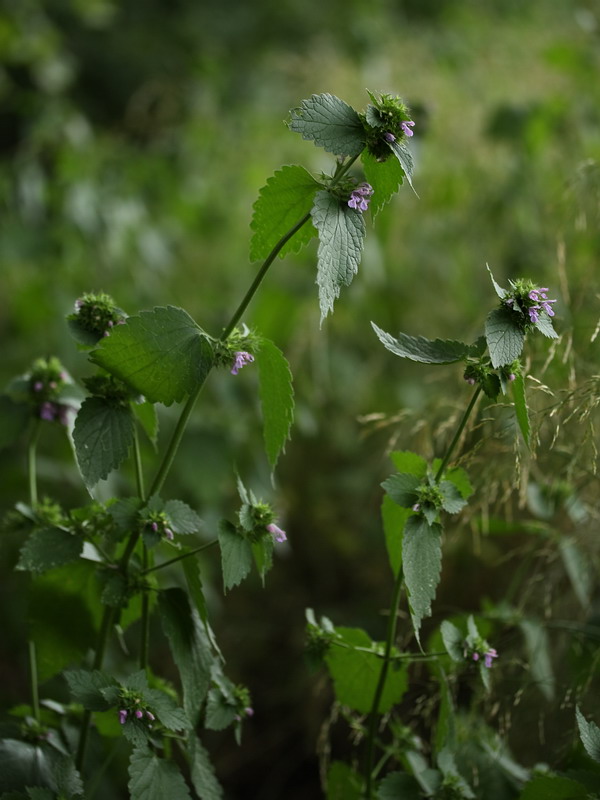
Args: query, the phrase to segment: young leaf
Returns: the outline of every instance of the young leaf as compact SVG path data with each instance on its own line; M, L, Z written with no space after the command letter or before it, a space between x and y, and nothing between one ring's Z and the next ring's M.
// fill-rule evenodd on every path
M199 531L202 525L202 521L194 510L182 501L176 500L168 500L164 506L164 512L166 515L173 531L178 534L191 534Z
M210 761L208 753L196 735L192 734L188 737L187 744L187 749L190 761L191 775L192 783L196 792L201 800L222 800L223 796L223 791L214 773L214 769Z
M131 408L110 402L100 397L89 397L83 403L76 417L73 438L80 472L88 489L92 488L100 479L104 479L126 459L134 439L134 423Z
M404 142L400 141L390 142L390 147L398 160L403 172L407 179L411 187L415 192L412 181L413 167L413 162L412 155Z
M130 779L128 784L131 800L192 800L188 789L182 776L174 762L159 758L155 755L145 746L139 746L132 752L129 768Z
M440 627L441 634L444 645L444 647L454 662L464 662L464 637L459 629L449 621L445 620Z
M486 264L486 267L490 276L494 289L499 298L502 299L507 295L507 291L500 286L495 280L490 268L488 264Z
M463 468L459 467L453 467L445 472L443 478L447 481L451 481L458 490L463 498L467 499L473 494L474 490L467 474ZM433 469L435 474L442 460L436 459L437 465L434 461Z
M21 548L19 560L15 569L26 570L36 573L42 573L48 570L78 560L83 547L83 540L78 536L59 528L43 528L32 533Z
M413 625L417 640L420 644L419 632L422 619L431 614L431 606L440 579L442 555L441 544L442 529L438 523L429 524L421 515L410 517L406 524L403 537L403 568Z
M522 329L514 312L506 308L495 308L488 314L485 324L485 335L493 367L498 367L510 364L518 358L522 351L525 337Z
M137 524L138 520L138 513L143 505L143 501L139 498L123 498L111 504L107 509L115 524L122 534L132 532Z
M97 670L90 671L86 670L72 670L64 673L66 679L72 696L74 701L81 704L87 709L93 711L104 711L112 707L101 690L118 685L116 680L107 674Z
M600 729L593 721L588 722L578 707L576 709L576 715L580 736L585 749L588 755L595 761L600 763Z
M308 99L303 101L299 108L292 110L289 126L292 131L300 133L304 139L312 141L318 146L323 147L326 151L338 156L355 156L361 153L365 146L365 140L364 129L359 115L353 108L337 97L327 93L317 95L313 95Z
M381 485L394 502L405 508L410 508L416 503L417 499L416 491L421 483L421 479L412 474L395 474L386 479Z
M364 150L361 157L366 181L372 186L374 193L370 201L369 208L374 219L383 207L397 191L399 187L403 182L404 172L397 159L389 158L384 162L378 162L375 157L366 150Z
M517 374L512 382L512 389L516 419L518 423L526 445L529 447L531 429L530 424L525 391L525 382L522 374Z
M408 518L413 512L407 508L403 508L393 501L390 496L386 494L383 498L381 510L385 538L389 561L393 574L397 575L402 563L402 540L404 528Z
M319 287L319 300L321 312L321 322L333 308L335 299L339 297L341 286L349 286L358 270L360 262L365 232L365 223L361 213L351 208L327 191L320 191L316 195L312 213L313 222L319 233L318 264L317 283Z
M247 540L237 532L236 528L226 520L222 520L219 526L218 536L221 553L222 570L225 592L240 583L249 573L252 567L253 556L251 547Z
M156 308L128 318L126 324L114 326L109 337L102 339L98 348L91 353L91 360L125 382L153 403L160 402L166 405L181 401L185 395L194 392L203 382L213 364L213 349L208 337L183 309L169 306Z
M256 354L256 361L259 373L259 391L262 409L263 421L263 433L267 457L273 470L289 436L294 414L294 396L291 373L288 362L280 350L269 339L262 339Z
M454 514L459 513L467 503L458 489L453 482L445 480L440 482L439 487L443 499L442 502L442 507L447 513Z
M283 167L274 174L260 191L258 199L253 206L254 210L251 226L253 233L250 246L250 259L254 261L266 258L282 237L294 226L311 211L316 191L323 187L302 166L290 165ZM298 252L317 233L309 219L290 239L279 252L279 256L283 257L290 252Z
M374 331L386 349L398 356L422 363L435 364L450 364L461 360L472 354L473 345L469 345L455 340L430 340L420 336L415 338L401 332L396 339L378 327L375 323L371 322Z

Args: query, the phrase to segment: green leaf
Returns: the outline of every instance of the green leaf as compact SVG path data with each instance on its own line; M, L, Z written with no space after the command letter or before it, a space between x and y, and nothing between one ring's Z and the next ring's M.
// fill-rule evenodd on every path
M578 707L576 709L576 716L581 740L588 755L595 761L600 763L600 729L593 721L588 722Z
M517 317L512 310L503 307L494 309L488 314L485 324L485 335L493 367L498 367L510 364L520 356L523 348L525 336Z
M283 236L311 211L316 191L323 187L302 166L288 165L275 172L260 191L259 196L253 207L254 211L251 226L253 233L250 246L250 257L252 261L265 259ZM290 239L279 252L279 256L283 257L290 252L298 252L317 233L309 219Z
M313 141L316 145L335 155L346 156L355 156L361 153L365 146L365 138L364 129L359 115L353 108L337 97L327 93L316 95L312 95L309 99L302 101L300 108L292 110L289 126L292 131L300 133L305 140Z
M247 540L238 533L234 525L226 520L222 520L219 526L218 536L221 553L222 572L225 592L240 583L251 571L253 559L251 547Z
M442 497L442 507L447 513L454 514L459 513L467 503L458 489L453 482L446 480L440 482L439 487Z
M550 656L550 651L547 633L545 629L539 621L532 619L524 619L519 624L524 636L532 680L546 698L548 700L553 700L555 693L555 679Z
M394 451L389 455L398 472L407 473L423 478L427 475L427 462L422 456L410 451Z
M588 554L584 553L574 537L561 537L559 544L559 551L574 592L578 599L584 611L588 610L591 600L595 582L593 562L590 561Z
M130 779L128 784L131 800L183 800L191 800L191 796L183 778L174 762L156 757L145 745L137 748L132 752L129 768Z
M255 543L252 543L251 547L253 558L263 586L265 585L265 578L272 566L274 545L274 541L272 537L268 536Z
M135 497L133 498L125 498L118 500L107 507L108 512L121 533L129 533L134 531L138 521L138 513L143 505L143 501L139 498Z
M125 382L147 398L152 403L160 402L166 405L181 401L185 395L193 393L201 386L213 363L214 352L210 341L205 333L183 309L169 306L156 308L128 318L126 323L115 327L111 332L90 355L91 360Z
M87 709L93 711L107 711L113 704L108 702L101 690L118 685L116 680L107 674L97 670L92 671L84 670L72 670L64 673L73 699L76 703L80 703Z
M551 319L548 315L542 312L534 326L541 333L548 338L559 338L558 335L554 329Z
M429 524L421 515L411 517L407 520L403 537L403 568L413 625L417 639L420 643L419 632L422 619L431 614L431 606L440 578L442 557L441 538L442 529L438 523Z
M28 405L16 402L6 395L0 395L0 449L8 446L12 444L25 432L32 415L32 410Z
M362 781L360 776L353 770L351 766L343 762L337 761L333 761L330 766L327 775L326 800L360 800L362 793Z
M464 637L460 630L453 624L445 619L440 626L441 635L444 645L444 647L454 662L464 662Z
M568 778L557 776L539 775L526 785L519 796L518 800L588 800L590 796L586 787L579 783Z
M366 182L372 186L374 193L371 198L369 206L373 219L395 193L403 182L404 172L398 160L394 158L389 158L383 162L378 162L375 157L365 149L361 155Z
M134 423L131 408L110 402L100 397L89 397L83 403L76 417L73 436L78 465L85 483L88 489L93 487L100 479L104 479L126 459L134 439Z
M402 538L405 525L408 518L413 512L409 509L403 508L393 501L390 496L386 494L383 498L381 510L385 538L389 561L394 576L396 576L402 564Z
M444 782L448 781L459 794L460 797L466 800L475 800L476 796L471 788L459 772L452 752L447 748L443 748L438 755L437 762L440 769L444 777Z
M460 341L436 339L430 340L420 336L415 337L400 333L396 339L378 327L375 323L371 322L374 331L386 349L398 356L422 363L435 364L449 364L462 360L471 354L474 345L468 345Z
M517 374L512 384L512 389L516 419L518 423L526 445L529 447L531 429L530 424L527 404L526 399L524 378L522 374Z
M292 382L292 375L287 360L281 351L269 339L262 339L256 354L256 361L259 373L259 391L262 409L263 421L263 433L267 457L273 470L289 436L294 416L294 394Z
M64 753L58 751L47 742L36 745L12 739L2 739L0 743L0 792L12 792L27 787L27 797L37 797L43 799L50 790L52 799L58 794L62 798L71 798L83 795L83 787L80 776L74 766L72 759Z
M205 724L208 729L213 730L222 730L228 727L234 721L237 714L237 709L235 705L228 701L220 689L210 689L208 696L206 710L206 719Z
M144 700L151 708L162 725L166 728L173 731L189 730L191 726L190 722L186 713L182 708L178 707L173 699L163 692L157 689L148 689L143 692Z
M319 233L317 284L319 288L319 299L321 314L321 322L333 308L335 299L339 297L341 286L349 286L358 270L360 262L365 232L365 222L360 212L350 208L338 198L326 191L320 191L316 195L312 213L313 222Z
M155 450L157 446L158 430L159 426L158 422L158 418L155 406L151 402L136 403L132 403L132 408L135 415L139 421L150 442Z
M334 683L336 697L342 703L361 713L369 713L375 691L384 660L377 654L354 649L358 647L371 649L374 645L369 636L361 629L353 628L336 627L335 630L339 640L350 647L332 645L324 658ZM391 665L380 702L380 712L385 713L402 698L408 686L407 672L405 667L397 661Z
M223 797L223 791L214 773L214 769L210 761L209 755L196 735L191 734L188 738L187 743L187 748L190 761L191 775L192 783L196 792L201 800L221 800Z
M186 593L177 587L160 592L158 608L162 626L169 643L172 654L179 671L183 688L183 705L187 715L192 724L197 724L203 702L209 690L211 669L214 663L214 658L211 647L202 623L195 608L191 607Z
M472 495L474 491L473 487L465 470L460 467L454 467L444 472L443 477L446 481L451 481L458 490L463 498L467 499ZM437 468L434 461L433 469L435 473L439 467L440 460L435 460L439 462Z
M48 570L78 560L83 547L83 540L78 536L59 528L43 528L32 533L21 548L19 560L16 566L17 570L26 570L35 573L42 573Z
M377 800L399 800L400 797L403 800L421 800L422 796L419 785L413 776L406 773L394 772L388 774L383 780L379 786L377 793Z
M413 191L415 191L412 183L413 165L413 159L410 151L404 142L400 141L390 142L390 147L397 159Z
M384 481L381 485L394 502L405 508L410 508L417 502L417 490L421 484L421 479L414 475L402 473L393 475Z
M178 534L190 534L198 532L202 525L202 521L198 515L193 509L183 502L179 500L170 500L165 503L163 510L167 517L173 531Z
M495 280L490 268L488 264L486 264L487 269L491 279L494 289L496 293L500 299L504 299L507 295L507 291L500 286Z

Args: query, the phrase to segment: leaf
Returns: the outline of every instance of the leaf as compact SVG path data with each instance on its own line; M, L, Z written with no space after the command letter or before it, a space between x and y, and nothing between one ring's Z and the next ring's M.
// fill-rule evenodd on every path
M362 793L362 782L360 776L353 770L351 766L343 762L337 761L333 761L330 766L327 775L326 800L360 800Z
M59 528L44 528L35 531L30 535L22 547L16 569L30 571L34 573L42 573L50 569L78 560L83 548L83 540L78 536Z
M522 792L519 796L518 800L586 800L590 798L587 788L581 784L568 778L558 776L538 775L529 783L524 788Z
M504 299L507 295L507 291L500 286L495 280L488 264L486 264L486 267L490 276L494 289L496 293L500 299Z
M132 408L135 415L139 421L150 442L155 450L157 446L158 430L158 418L155 406L151 402L136 403L132 403Z
M167 517L173 531L178 534L190 534L198 532L202 525L202 521L198 515L193 509L183 502L179 500L170 500L165 503L163 510Z
M76 417L73 436L78 465L84 481L88 489L92 488L99 480L104 479L126 459L134 439L134 427L133 416L130 408L110 402L100 397L89 397L83 403Z
M221 553L221 560L224 586L225 592L239 584L251 571L253 559L250 545L246 539L238 533L235 527L226 520L222 520L219 526L218 536Z
M326 191L320 191L316 195L312 213L313 222L319 234L317 283L319 288L319 299L321 314L321 322L333 308L335 299L339 297L341 286L349 286L358 270L360 262L365 232L365 222L360 212L350 208L338 198Z
M272 537L268 536L255 543L252 543L251 547L253 558L264 588L266 575L272 566L274 545L274 541Z
M210 689L208 696L206 710L206 719L205 724L208 729L217 731L225 729L234 721L237 714L237 707L229 702L220 689Z
M394 772L387 774L379 786L377 794L377 800L399 800L400 797L403 800L421 800L422 796L419 785L413 776L407 773Z
M474 491L473 487L465 470L460 467L454 467L444 472L443 477L446 481L451 481L458 490L463 498L467 499L472 495ZM433 469L436 473L441 461L437 458L438 466L436 466L434 461Z
M178 706L172 698L163 692L157 689L148 689L143 692L144 701L151 707L161 724L166 728L173 731L189 730L191 725L187 715L184 710Z
M263 433L267 457L273 471L289 436L294 417L294 394L292 382L292 375L287 360L281 351L269 339L262 339L256 354L256 361L259 373L259 393L262 407L263 425Z
M510 364L518 358L522 351L525 337L522 329L514 312L506 308L495 308L488 314L485 324L485 335L493 367L498 367Z
M183 778L174 762L156 757L145 745L137 748L132 752L129 768L130 779L128 784L131 800L183 800L191 800L191 796Z
M546 631L539 621L532 619L525 619L518 623L524 635L532 679L547 700L553 700L555 692L555 680L551 662L548 638Z
M578 707L576 709L576 716L581 740L588 755L595 761L600 763L600 729L593 721L588 722Z
M386 494L383 498L381 511L387 551L390 566L395 577L402 566L402 538L405 525L408 518L412 513L410 509L403 508L393 501L390 496Z
M551 319L547 314L542 312L538 318L538 321L534 325L535 328L545 336L548 338L559 338L558 335L554 329Z
M191 774L192 783L196 792L201 800L221 800L223 797L223 791L214 773L214 769L210 761L208 753L196 735L192 734L188 737L187 744L187 748L190 760Z
M531 430L525 391L525 384L523 375L519 373L512 382L512 389L515 413L518 424L526 444L529 448Z
M191 607L186 593L177 587L162 591L159 596L158 608L162 626L169 643L172 654L179 671L183 688L183 706L188 718L193 725L197 724L203 702L209 690L211 670L215 660L202 623L195 608Z
M438 523L429 524L421 515L409 517L406 524L403 539L403 568L412 620L417 640L420 644L419 632L422 619L431 614L431 606L440 578L442 557L441 538L442 529Z
M430 340L420 336L415 337L400 333L396 339L378 327L375 323L371 322L374 331L386 349L398 356L422 363L435 364L449 364L462 360L471 355L474 345L468 345L459 341L438 339Z
M90 671L86 670L72 670L64 673L73 699L76 703L80 703L87 709L93 711L107 711L113 704L107 701L102 689L118 686L116 680L107 674L97 670Z
M91 360L125 382L153 403L160 402L168 406L183 399L185 395L193 393L201 386L212 366L214 354L210 341L205 333L183 309L170 306L156 308L128 318L126 323L113 328L109 337L102 339L99 347L90 354Z
M0 740L0 791L12 791L35 785L49 786L51 782L50 770L46 760L44 750L39 746L7 738Z
M417 502L417 490L421 484L421 479L414 475L402 473L393 475L384 481L381 485L394 502L405 508L410 508Z
M24 433L31 418L32 412L31 408L27 405L22 403L18 403L6 395L0 395L0 449L9 446L14 442Z
M361 155L366 182L372 186L374 193L370 201L369 208L374 218L395 193L403 182L404 172L398 160L394 158L389 158L383 162L379 162L365 149Z
M253 233L250 245L250 260L266 259L280 239L311 211L316 191L323 187L302 166L290 165L284 166L268 179L266 185L260 189L259 196L253 207L254 211L251 226ZM316 235L316 230L309 220L307 224L303 224L278 253L282 257L291 252L297 252Z
M413 159L409 149L404 142L400 141L390 142L390 147L397 159L411 187L416 194L412 181L413 167Z
M353 108L337 97L328 93L313 95L308 99L303 101L300 108L292 110L289 126L292 131L300 133L305 140L313 141L316 145L335 155L346 156L355 156L361 153L365 146L365 138L364 129L359 115Z
M427 462L422 456L410 451L394 451L389 455L392 461L399 472L408 473L415 475L421 478L425 477L427 473Z
M370 638L363 630L355 628L336 627L335 631L341 641L350 647L342 647L334 644L328 651L324 659L334 683L335 694L340 703L348 706L361 713L368 713L371 708L375 691L384 660L374 652L370 653L354 649L355 647L372 648L373 644ZM395 661L389 670L379 707L380 713L385 713L402 698L408 686L407 668Z
M138 513L143 505L143 501L139 498L136 497L132 498L125 498L118 500L106 508L120 532L124 534L133 532L138 523Z
M453 661L460 662L464 662L464 637L460 630L453 624L446 620L441 623L440 629L443 642L445 648Z
M438 766L444 777L444 783L448 779L451 784L457 791L460 797L466 800L475 800L476 796L471 788L459 772L452 752L446 747L439 752L437 760Z
M591 600L594 584L594 579L590 559L580 548L576 540L572 537L561 537L559 544L559 551L574 592L584 610L588 610Z
M458 488L450 481L445 480L440 482L439 489L442 495L442 507L447 513L454 514L459 513L467 503Z

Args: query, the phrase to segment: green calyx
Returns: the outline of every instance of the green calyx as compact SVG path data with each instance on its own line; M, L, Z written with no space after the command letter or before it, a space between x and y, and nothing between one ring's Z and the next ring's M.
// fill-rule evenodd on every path
M369 152L380 162L386 161L392 154L389 137L390 133L394 141L400 141L407 138L402 123L412 122L409 108L400 98L387 94L376 95L368 90L369 96L372 102L361 117L365 128L366 145Z

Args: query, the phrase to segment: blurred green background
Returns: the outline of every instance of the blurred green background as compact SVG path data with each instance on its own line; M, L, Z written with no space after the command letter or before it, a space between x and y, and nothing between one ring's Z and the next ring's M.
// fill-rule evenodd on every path
M255 578L222 598L217 553L202 561L208 601L231 677L250 686L255 712L238 749L230 732L205 737L229 798L319 798L319 733L332 701L326 680L309 675L302 657L305 606L382 637L391 582L380 524L381 482L391 470L388 450L416 448L428 458L441 453L470 394L457 367L423 368L397 360L376 342L370 319L386 330L469 340L479 335L486 312L497 302L484 265L489 262L499 283L524 275L552 289L561 341L533 341L529 350L537 459L526 452L503 405L480 408L476 429L465 441L477 495L469 518L449 531L442 581L430 630L451 614L509 601L543 619L593 621L598 507L594 424L597 420L598 225L600 193L600 2L536 0L352 0L305 4L282 0L144 0L3 0L0 21L0 329L3 351L0 375L3 384L41 355L57 354L77 379L91 371L67 334L64 318L83 291L106 291L129 313L156 305L181 305L213 335L226 323L257 270L247 258L253 202L266 179L282 164L299 163L316 172L332 169L332 159L284 127L288 110L313 93L331 92L361 110L369 102L364 88L401 95L414 111L415 196L406 186L370 227L360 272L320 330L315 281L316 245L275 264L244 320L283 348L295 376L296 425L272 487L262 444L255 376L248 367L235 381L226 373L211 375L165 492L197 507L211 539L219 519L237 509L234 469L258 495L275 503L289 537L263 590ZM590 645L555 631L551 642L557 682L554 702L537 691L510 626L499 648L499 700L484 707L487 720L502 731L527 767L541 760L559 766L572 742L572 690L593 679ZM4 706L26 698L25 578L12 572L19 543L9 537L2 553L3 634L0 638L0 691ZM61 431L49 431L40 447L41 491L76 507L86 499ZM4 511L27 494L23 442L0 453L0 505ZM588 591L577 595L577 569L570 574L560 553L563 538L570 536L584 556ZM405 721L428 735L417 691L404 710ZM100 488L101 497L131 492L127 474ZM153 666L173 674L157 627ZM177 415L173 407L160 414L163 447ZM347 737L332 730L334 755L345 753ZM530 534L532 520L541 521L544 535ZM575 520L564 498L584 509ZM514 692L525 685L524 699L513 708ZM407 619L402 641L414 647ZM147 448L148 475L152 475L153 453Z

